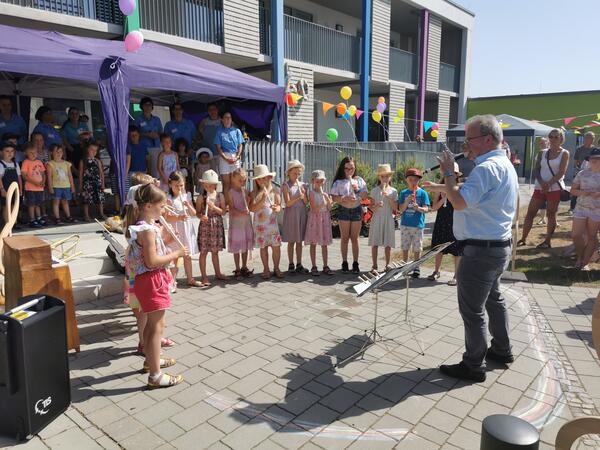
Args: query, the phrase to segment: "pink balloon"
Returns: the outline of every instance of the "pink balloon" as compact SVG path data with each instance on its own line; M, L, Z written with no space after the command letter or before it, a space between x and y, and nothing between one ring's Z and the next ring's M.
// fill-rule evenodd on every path
M140 31L136 30L128 33L124 41L125 47L128 52L134 52L138 50L143 45L144 39L143 35Z
M383 114L387 108L387 105L384 103L378 103L376 107L377 111L378 111Z
M439 130L439 123L434 123L431 128L433 130Z
M136 7L136 0L119 0L119 7L122 13L126 16L127 16L131 15L134 11Z

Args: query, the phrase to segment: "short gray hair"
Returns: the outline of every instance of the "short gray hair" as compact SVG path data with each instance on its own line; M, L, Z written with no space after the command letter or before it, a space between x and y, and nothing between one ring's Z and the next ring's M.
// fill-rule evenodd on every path
M589 131L584 134L584 138L592 137L590 138L595 139L595 133L591 131Z
M490 135L498 145L503 141L503 134L502 129L498 121L495 116L491 115L478 115L470 118L466 123L465 128L471 126L475 124L479 124L480 134L483 136Z

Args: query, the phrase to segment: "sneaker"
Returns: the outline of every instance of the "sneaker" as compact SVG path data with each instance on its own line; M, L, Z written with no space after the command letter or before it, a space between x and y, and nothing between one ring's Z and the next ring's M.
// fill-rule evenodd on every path
M43 216L37 219L37 220L39 224L43 226L47 225L48 221L47 220L47 216Z
M348 273L349 271L348 261L344 261L343 260L341 269L343 273Z
M411 277L416 279L420 277L420 269L418 268L416 268L412 273Z
M360 272L359 265L357 261L354 261L352 267L352 273L357 274L361 273Z
M485 371L479 371L471 369L462 362L452 365L441 365L440 370L442 373L451 377L456 378L468 380L478 382L484 382L486 379L486 375Z
M457 286L457 281L455 277L454 277L446 283L448 284L446 285L453 286Z
M509 364L514 362L514 357L512 354L504 355L500 354L495 351L490 347L487 351L486 355L486 359L487 359L504 364Z
M29 222L29 227L32 228L41 228L42 226L37 220L33 220Z

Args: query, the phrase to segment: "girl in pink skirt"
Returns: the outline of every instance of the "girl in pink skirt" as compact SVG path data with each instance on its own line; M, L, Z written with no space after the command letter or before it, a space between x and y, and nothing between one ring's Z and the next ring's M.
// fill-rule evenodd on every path
M252 227L252 223L248 206L251 200L247 192L244 187L246 183L247 175L244 169L238 168L231 175L231 188L229 192L229 210L230 218L228 240L228 252L233 253L235 265L234 277L238 280L252 275L253 271L250 271L247 266L248 253L254 246L254 232ZM240 254L242 262L240 266Z
M326 180L324 171L320 170L314 170L311 175L312 189L309 194L310 211L308 217L304 239L304 243L310 246L310 254L312 266L311 273L314 276L319 276L319 272L316 264L316 246L321 245L323 264L323 273L327 275L334 275L328 265L328 251L327 246L332 243L332 228L330 212L333 203L331 197L323 191L323 186Z

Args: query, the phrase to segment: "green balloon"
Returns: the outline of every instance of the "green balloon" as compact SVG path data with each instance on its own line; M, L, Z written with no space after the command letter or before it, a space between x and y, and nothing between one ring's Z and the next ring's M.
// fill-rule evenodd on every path
M335 142L338 138L338 131L334 128L329 128L326 133L326 137L329 142Z

